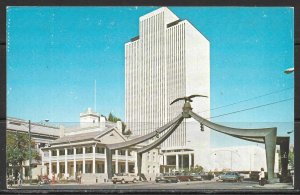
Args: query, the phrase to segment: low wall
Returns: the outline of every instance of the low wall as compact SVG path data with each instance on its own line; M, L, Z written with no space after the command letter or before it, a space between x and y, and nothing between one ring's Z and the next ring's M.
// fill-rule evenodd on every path
M81 183L84 184L94 184L106 182L108 179L108 178L107 174L103 173L94 173L96 174L90 173L84 173L86 174L82 174Z

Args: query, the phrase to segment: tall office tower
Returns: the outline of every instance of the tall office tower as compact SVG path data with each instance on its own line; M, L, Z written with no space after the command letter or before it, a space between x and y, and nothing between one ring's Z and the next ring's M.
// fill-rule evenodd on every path
M186 20L181 20L166 7L162 7L139 18L139 36L132 38L125 46L125 115L126 121L128 126L135 135L144 135L151 132L160 127L181 113L184 101L180 101L172 105L169 104L176 98L195 94L207 95L209 98L195 98L192 103L193 111L206 118L210 117L210 46L208 40L190 23ZM164 154L164 165L175 165L178 170L181 167L188 167L198 164L204 166L208 163L203 158L204 153L210 150L210 130L200 131L200 125L192 119L187 119L178 128L162 145L162 150Z

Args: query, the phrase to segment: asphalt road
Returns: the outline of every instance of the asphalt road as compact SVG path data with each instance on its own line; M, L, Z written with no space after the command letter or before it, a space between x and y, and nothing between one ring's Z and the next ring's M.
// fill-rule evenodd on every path
M102 183L95 185L73 184L67 184L63 185L58 184L50 185L32 185L14 186L10 189L23 190L30 190L34 189L47 190L69 190L82 189L91 190L95 189L108 190L138 190L142 189L161 190L176 190L185 189L204 190L208 190L212 189L214 190L219 189L236 190L240 189L249 190L259 189L257 190L268 189L292 189L292 185L287 185L275 186L272 184L267 184L262 187L257 184L257 182L245 181L236 183L230 182L205 181L204 181L195 181L191 182L169 183L142 182L123 184Z

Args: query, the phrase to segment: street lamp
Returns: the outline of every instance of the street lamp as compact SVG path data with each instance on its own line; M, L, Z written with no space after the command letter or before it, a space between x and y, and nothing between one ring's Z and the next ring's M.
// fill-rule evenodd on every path
M294 132L294 130L292 131L287 132L287 134L290 134Z
M292 67L287 69L283 72L286 74L290 74L294 72L294 67Z

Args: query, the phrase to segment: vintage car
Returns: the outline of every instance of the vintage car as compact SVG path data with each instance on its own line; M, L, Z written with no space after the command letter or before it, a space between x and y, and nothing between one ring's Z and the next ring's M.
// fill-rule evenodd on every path
M191 173L190 176L191 176L191 180L194 181L202 181L203 179L200 173Z
M240 173L234 172L228 172L222 175L220 175L220 180L225 181L223 182L227 181L240 182L242 182L244 178L244 177L239 174Z
M138 181L138 177L134 174L128 173L130 174L126 173L116 173L112 179L113 184L116 184L118 182L122 183L122 184L131 182L134 183Z

